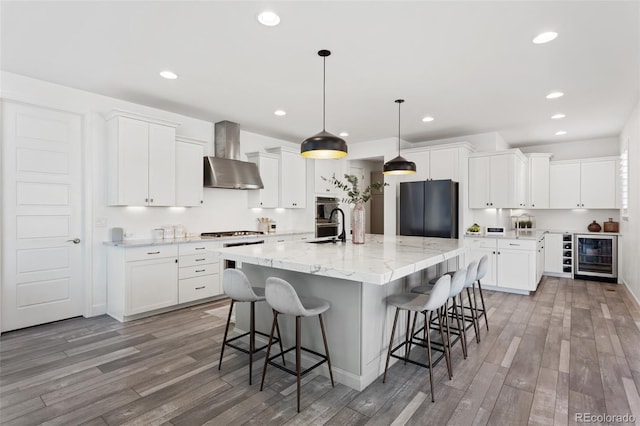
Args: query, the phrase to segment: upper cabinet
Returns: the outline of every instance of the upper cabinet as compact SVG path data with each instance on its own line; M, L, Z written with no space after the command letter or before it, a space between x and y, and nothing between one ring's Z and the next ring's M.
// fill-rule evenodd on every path
M511 150L498 153L483 153L469 155L469 208L518 208L527 202L522 193L524 187L522 183L526 173L525 158L519 150Z
M249 203L249 208L277 208L279 201L279 156L273 154L258 152L246 153L248 161L255 163L258 167L264 187L263 189L248 191Z
M176 140L175 156L176 166L176 206L200 206L203 202L203 162L205 141L201 141L177 135Z
M549 183L550 189L550 208L585 208L596 209L603 208L613 209L617 208L617 158L598 158L581 160L551 162Z
M279 200L278 207L287 208L306 208L306 159L300 155L298 150L283 147L279 147L266 150L270 153L278 155L279 159Z
M529 192L528 207L534 209L549 208L550 202L550 196L549 192L550 188L549 184L550 168L550 160L551 154L528 154L529 164L528 182Z
M334 195L338 193L336 188L328 181L334 174L337 178L342 180L345 172L345 159L320 159L322 160L314 159L314 192L318 195Z
M153 206L174 206L176 201L176 164L175 160L176 128L179 124L115 110L108 118L108 205Z
M460 167L459 163L461 156L461 149L465 149L465 153L468 148L452 147L454 148L426 147L421 148L415 148L402 151L402 156L416 164L416 173L411 175L397 175L397 182L412 181L435 180L441 180L450 179L457 182L460 182Z

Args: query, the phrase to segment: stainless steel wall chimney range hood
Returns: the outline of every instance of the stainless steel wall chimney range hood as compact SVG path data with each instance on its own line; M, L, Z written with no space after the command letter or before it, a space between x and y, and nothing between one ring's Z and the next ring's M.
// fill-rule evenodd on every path
M215 152L215 156L204 157L204 187L235 189L260 189L264 188L256 163L243 161L239 160L240 154L240 128L239 124L228 121L222 121L215 124L215 137L214 142Z

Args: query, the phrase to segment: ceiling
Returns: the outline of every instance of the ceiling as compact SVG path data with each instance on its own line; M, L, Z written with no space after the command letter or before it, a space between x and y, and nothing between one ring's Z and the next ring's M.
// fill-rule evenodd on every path
M500 2L336 1L324 2L222 1L70 1L1 1L1 66L4 70L215 122L226 119L239 122L244 130L297 142L322 130L322 59L316 54L321 48L333 51L326 61L326 129L333 133L348 132L347 142L352 143L397 136L398 127L397 97L407 100L402 106L402 139L413 142L497 131L513 146L617 136L638 99L640 74L640 1L579 2L575 1ZM274 28L258 24L256 15L267 8L278 13L282 22ZM551 30L559 33L557 40L537 46L530 41L538 33ZM158 73L168 68L179 75L178 80L164 80ZM557 89L566 95L556 100L545 100L546 94ZM426 114L436 118L431 124L420 121ZM567 114L563 120L550 120L555 113ZM275 109L285 109L287 116L274 116ZM563 136L554 135L559 129L568 132Z

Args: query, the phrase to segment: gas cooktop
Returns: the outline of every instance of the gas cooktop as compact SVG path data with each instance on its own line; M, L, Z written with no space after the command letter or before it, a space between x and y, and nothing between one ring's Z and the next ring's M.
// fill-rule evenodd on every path
M205 232L201 233L201 237L216 238L228 237L239 236L252 236L263 235L263 233L258 231L252 231L243 230L239 231L233 231L211 232Z

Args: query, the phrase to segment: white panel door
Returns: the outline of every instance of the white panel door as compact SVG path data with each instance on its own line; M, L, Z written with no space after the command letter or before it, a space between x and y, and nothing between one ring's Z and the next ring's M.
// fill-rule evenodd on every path
M142 206L148 204L149 188L149 128L148 123L126 117L118 117L118 159L117 163L118 185L118 205L125 205Z
M544 272L554 273L558 274L563 272L563 234L550 233L545 235L544 267Z
M531 157L529 163L529 181L530 195L529 204L531 208L549 208L549 157Z
M512 155L497 155L490 158L490 198L489 203L491 207L498 208L510 208L517 207L516 196L516 189L517 183L515 167L516 158Z
M616 186L618 176L617 169L617 164L615 160L604 160L606 161L581 162L581 207L588 208L608 208L612 209L616 208Z
M175 150L175 128L166 126L149 123L149 169L148 174L149 190L149 206L174 206L176 197Z
M83 310L82 266L81 221L81 139L82 119L79 115L11 102L3 102L3 151L2 200L4 210L2 228L2 332L81 315Z
M176 142L176 206L201 206L203 198L203 147L200 145L182 142Z
M535 268L536 251L519 250L499 249L498 253L497 268L498 286L503 287L525 290L535 290L535 285L531 285L536 273Z

